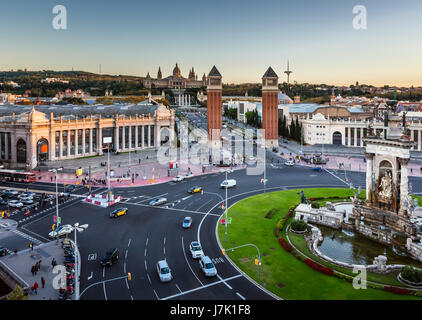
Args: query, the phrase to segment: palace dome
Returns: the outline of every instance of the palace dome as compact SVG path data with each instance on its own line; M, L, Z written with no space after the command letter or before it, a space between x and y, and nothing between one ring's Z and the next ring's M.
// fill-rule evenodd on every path
M173 76L177 77L181 77L181 73L180 68L179 69L177 62L176 65L174 69L173 70Z

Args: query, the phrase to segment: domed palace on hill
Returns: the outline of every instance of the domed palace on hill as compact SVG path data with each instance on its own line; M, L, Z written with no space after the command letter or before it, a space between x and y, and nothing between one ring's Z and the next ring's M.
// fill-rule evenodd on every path
M177 89L196 88L200 88L206 85L206 77L205 72L201 80L198 80L198 77L193 68L189 70L188 78L183 77L177 63L176 64L171 75L167 76L166 78L162 78L161 68L159 67L156 78L152 78L148 72L146 77L141 80L145 88L164 88Z

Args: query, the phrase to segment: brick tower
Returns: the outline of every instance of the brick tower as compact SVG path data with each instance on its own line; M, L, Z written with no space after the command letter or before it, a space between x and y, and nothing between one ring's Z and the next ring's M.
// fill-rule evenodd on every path
M221 140L222 134L221 135L222 125L222 76L214 65L207 77L207 125L209 146L213 148L220 148L221 144Z
M265 144L267 148L279 147L278 140L278 76L270 66L265 73L262 78L262 127L265 131Z

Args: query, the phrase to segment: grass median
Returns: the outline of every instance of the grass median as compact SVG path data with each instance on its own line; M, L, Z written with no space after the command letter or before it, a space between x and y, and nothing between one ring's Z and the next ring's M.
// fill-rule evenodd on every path
M382 290L369 288L364 290L355 290L351 283L333 276L328 276L313 270L303 262L294 257L280 246L274 232L277 221L287 214L288 210L300 202L299 190L289 190L263 194L242 200L231 207L228 212L228 216L232 221L228 228L227 243L225 239L225 227L219 223L218 234L221 244L232 261L249 276L270 291L284 299L305 300L331 300L406 299L418 299L417 297L394 294ZM304 189L306 198L332 198L333 202L340 199L348 199L354 194L350 189L321 188L317 189ZM226 250L243 244L254 244L260 249L262 263L261 268L260 281L258 281L258 268L255 264L255 260L258 256L257 250L252 247L245 247L230 251Z

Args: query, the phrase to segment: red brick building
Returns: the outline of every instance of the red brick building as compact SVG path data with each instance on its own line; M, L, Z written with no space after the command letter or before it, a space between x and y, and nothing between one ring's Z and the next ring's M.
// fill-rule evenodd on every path
M270 66L265 73L262 78L262 127L265 131L265 144L267 148L279 147L278 140L278 76Z

